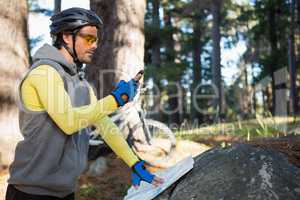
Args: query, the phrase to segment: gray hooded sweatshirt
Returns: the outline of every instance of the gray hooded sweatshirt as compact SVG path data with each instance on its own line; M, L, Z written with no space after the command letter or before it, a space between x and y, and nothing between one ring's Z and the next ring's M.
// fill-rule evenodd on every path
M33 58L34 63L29 70L21 82L19 87L20 107L19 123L21 133L25 138L17 144L14 160L10 167L10 176L8 183L12 184L19 190L30 194L45 195L60 197L66 196L75 191L76 180L86 167L88 148L88 128L83 129L76 133L71 135L65 134L55 123L45 111L31 111L25 108L21 98L21 94L20 89L23 81L31 70L43 64L46 64L56 69L64 81L64 86L71 99L72 106L76 107L90 104L90 97L88 83L85 79L80 79L75 65L69 64L59 51L52 46L46 44L39 49Z

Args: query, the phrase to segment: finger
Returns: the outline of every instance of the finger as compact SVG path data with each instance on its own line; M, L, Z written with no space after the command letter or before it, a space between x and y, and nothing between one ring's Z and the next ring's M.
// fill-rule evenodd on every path
M154 180L160 182L164 182L164 179L158 176L156 176L155 175Z
M139 185L133 185L134 189L138 189L139 187Z
M164 183L164 179L161 178L157 176L155 176L152 183L153 185L158 186L162 185Z
M136 173L132 173L131 177L132 183L132 185L135 186L133 187L137 189L139 187L141 180L141 179Z
M162 182L154 181L153 180L152 185L155 185L153 186L157 187L162 185Z
M128 96L126 94L122 94L121 97L124 102L128 102Z

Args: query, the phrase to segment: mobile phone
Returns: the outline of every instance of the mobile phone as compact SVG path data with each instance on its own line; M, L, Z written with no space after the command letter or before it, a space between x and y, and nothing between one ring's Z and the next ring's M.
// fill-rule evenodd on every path
M133 79L137 82L141 79L144 73L144 70L140 70ZM125 94L124 94L120 97L124 100L123 101L127 102L128 100L128 96Z
M144 73L144 70L140 70L136 75L134 78L135 81L139 81L142 77Z

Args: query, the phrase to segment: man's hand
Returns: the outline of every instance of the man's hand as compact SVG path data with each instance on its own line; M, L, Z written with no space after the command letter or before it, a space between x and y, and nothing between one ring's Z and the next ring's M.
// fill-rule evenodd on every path
M118 81L116 88L111 92L112 97L113 95L118 105L119 106L123 106L127 103L133 100L135 96L137 93L138 85L139 85L137 81L133 79L131 79L131 80L127 82L123 80L122 79L119 83Z
M156 186L163 184L164 180L152 174L146 169L144 165L145 161L138 161L132 168L133 172L131 177L133 186L136 188L139 186L141 181L145 181L152 184Z

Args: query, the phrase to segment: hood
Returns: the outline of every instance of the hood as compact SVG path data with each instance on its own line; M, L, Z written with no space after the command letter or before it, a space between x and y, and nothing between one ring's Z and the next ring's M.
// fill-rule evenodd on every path
M37 50L33 57L33 62L43 59L49 59L56 62L65 67L73 74L76 74L77 72L76 65L68 62L67 61L64 57L58 50L58 49L48 44L44 44L42 47Z

